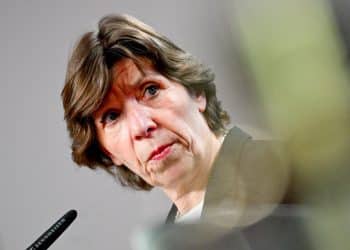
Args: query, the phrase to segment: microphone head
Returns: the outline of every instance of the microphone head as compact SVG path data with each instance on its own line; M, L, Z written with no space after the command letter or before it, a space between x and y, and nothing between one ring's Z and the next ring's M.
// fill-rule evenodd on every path
M51 244L62 234L75 219L77 216L77 211L75 210L70 210L65 214L57 221L45 232L32 244L25 250L44 250L48 249Z

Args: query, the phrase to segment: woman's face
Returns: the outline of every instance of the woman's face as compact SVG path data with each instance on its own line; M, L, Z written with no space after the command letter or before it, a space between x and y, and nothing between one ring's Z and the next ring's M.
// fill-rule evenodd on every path
M133 172L141 177L149 184L166 188L175 188L184 183L190 183L200 171L200 166L206 162L208 157L207 147L209 138L213 135L202 114L206 106L206 100L204 96L191 96L184 86L163 76L154 69L149 61L143 59L141 64L142 72L131 59L123 59L117 63L113 69L114 80L112 86L99 109L94 114L94 123L96 127L97 135L101 147L117 166L123 164Z

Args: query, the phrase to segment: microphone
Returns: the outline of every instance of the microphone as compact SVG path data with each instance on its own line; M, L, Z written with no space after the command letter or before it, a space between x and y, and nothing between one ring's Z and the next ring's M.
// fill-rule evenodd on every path
M77 211L75 210L70 210L64 215L45 232L32 244L25 250L44 250L48 249L53 242L62 234L75 219L77 216Z

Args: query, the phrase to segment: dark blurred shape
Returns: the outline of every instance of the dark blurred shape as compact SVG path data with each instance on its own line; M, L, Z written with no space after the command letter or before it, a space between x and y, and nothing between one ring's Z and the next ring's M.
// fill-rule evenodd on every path
M216 225L207 223L189 224L178 224L166 225L154 228L147 232L138 235L134 240L138 243L136 249L141 250L158 250L162 249L167 250L183 249L188 250L205 249L212 250L216 249L221 250L231 249L240 250L309 250L314 249L311 245L309 237L305 225L309 218L307 209L295 206L280 206L269 216L255 224L245 227L230 229Z
M337 26L340 33L340 38L343 40L345 49L346 49L345 59L348 67L350 66L350 24L350 1L346 0L331 0L330 3L334 11L335 16L335 21L337 22Z

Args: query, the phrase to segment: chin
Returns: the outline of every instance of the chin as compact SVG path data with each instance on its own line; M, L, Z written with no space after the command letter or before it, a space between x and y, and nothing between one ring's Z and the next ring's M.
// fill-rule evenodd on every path
M158 186L164 188L168 188L175 189L180 188L184 180L188 179L189 176L190 178L190 171L188 171L188 168L185 168L184 165L179 164L175 164L166 168L166 170L161 173L158 174L156 180L156 186Z
M175 147L172 153L166 158L162 160L158 161L152 162L148 169L152 170L150 178L152 181L151 185L165 188L169 187L176 188L180 187L182 182L191 178L195 173L194 165L194 160L193 156L186 151L184 153L183 147Z

